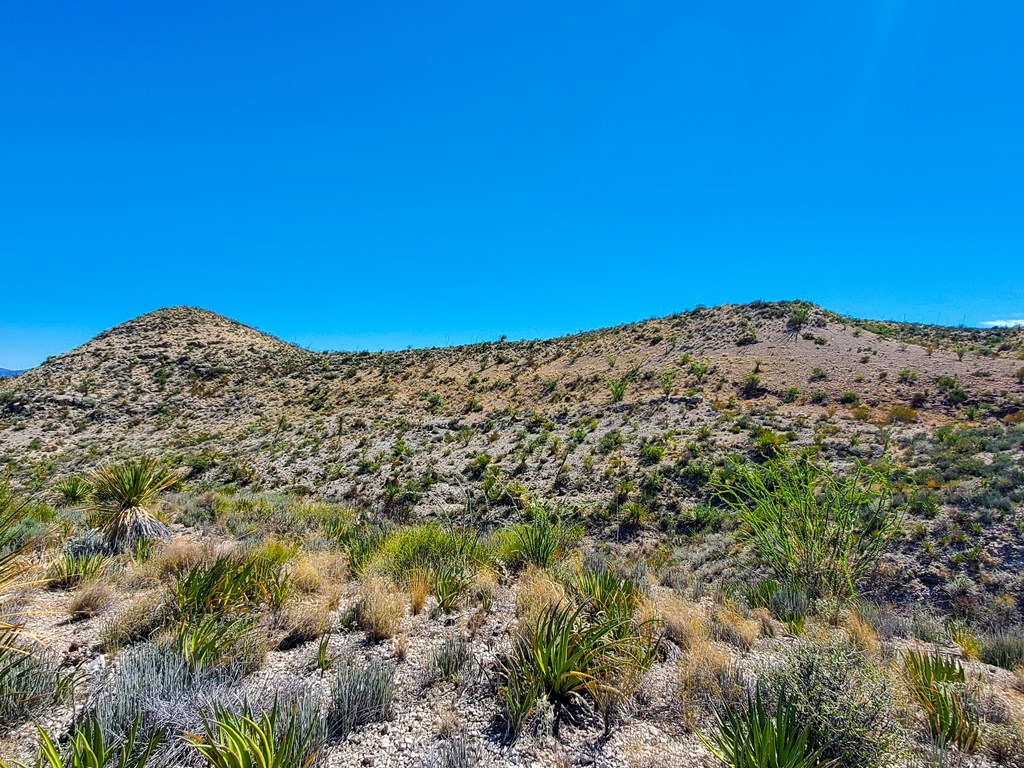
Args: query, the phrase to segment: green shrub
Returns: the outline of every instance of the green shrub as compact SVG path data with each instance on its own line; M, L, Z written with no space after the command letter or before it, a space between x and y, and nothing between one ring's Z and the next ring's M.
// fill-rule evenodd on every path
M505 543L502 548L506 553L512 565L532 565L543 568L551 566L561 555L578 533L564 525L558 516L550 514L545 507L537 505L530 509L531 522L510 527L505 533Z
M978 656L980 660L988 664L1012 670L1024 664L1024 627L1016 626L983 633L979 638Z
M895 727L891 690L885 673L862 651L842 639L834 638L822 642L801 641L782 663L762 676L765 693L776 699L785 698L807 730L809 744L832 764L854 768L880 767L891 764Z
M469 645L463 638L453 638L444 641L439 647L433 650L430 656L428 666L432 682L447 681L458 681L465 666L473 661L473 655Z
M775 710L772 714L766 707L759 689L752 698L748 697L746 705L737 710L728 709L717 714L714 729L709 738L701 739L722 764L731 768L820 768L834 764L822 758L821 749L815 750L809 742L809 728L803 725L795 708L784 695L777 697Z
M756 467L734 461L728 473L716 480L715 495L735 511L758 557L772 569L780 581L801 586L811 597L853 597L858 583L874 568L887 541L900 528L900 516L894 507L886 477L860 463L848 477L836 474L829 465L804 458L780 458Z

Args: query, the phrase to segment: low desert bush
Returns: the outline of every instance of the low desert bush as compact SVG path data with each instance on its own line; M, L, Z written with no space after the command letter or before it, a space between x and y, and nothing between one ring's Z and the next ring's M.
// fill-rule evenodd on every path
M108 653L116 651L121 648L151 637L167 620L167 612L159 603L159 599L153 595L143 595L136 598L116 612L101 626L99 639L101 648Z
M473 654L469 644L463 638L452 638L445 641L431 652L428 664L431 682L458 681L466 665L471 663L473 659Z
M895 745L896 724L891 686L885 670L864 653L843 638L836 636L799 642L781 663L760 675L759 682L766 696L775 701L784 699L807 730L809 745L831 764L859 768L888 765Z
M746 616L728 603L724 603L715 606L711 612L709 623L710 636L719 641L729 644L746 651L751 649L759 636L761 629L761 623L755 619Z
M285 634L278 644L278 650L287 650L321 638L327 632L330 613L330 603L306 604L292 607L287 613L285 620Z
M529 567L518 580L515 603L516 607L516 614L522 627L532 626L539 615L545 610L562 602L565 597L565 590L561 583L552 578L547 572L535 567Z
M683 722L689 728L694 728L703 714L713 711L722 704L739 701L745 693L743 678L730 653L721 647L711 643L701 643L693 645L681 655L677 663L676 678L677 692L680 702Z
M978 659L986 663L1012 670L1024 664L1024 627L1020 626L1002 628L981 634L978 638Z
M664 623L666 637L682 649L686 650L707 639L709 632L709 625L705 611L701 606L675 594L658 596L655 606Z

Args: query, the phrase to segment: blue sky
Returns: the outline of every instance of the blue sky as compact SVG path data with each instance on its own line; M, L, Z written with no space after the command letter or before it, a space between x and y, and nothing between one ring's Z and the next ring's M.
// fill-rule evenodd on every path
M1024 3L899 0L848 2L610 2L134 3L16 0L0 5L0 367L29 367L139 313L174 304L200 305L313 348L386 348L562 334L723 302L800 297L858 316L959 324L1024 318L1024 45Z

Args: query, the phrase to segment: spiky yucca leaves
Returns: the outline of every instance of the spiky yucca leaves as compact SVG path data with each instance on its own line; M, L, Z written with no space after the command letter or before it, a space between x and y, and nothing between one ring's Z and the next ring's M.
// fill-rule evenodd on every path
M588 696L594 700L619 692L617 682L633 676L629 672L647 669L654 660L658 641L644 631L649 622L636 626L628 619L607 616L603 611L594 614L587 602L576 608L569 602L545 608L524 636L518 638L511 652L502 663L500 688L502 696L519 710L528 711L530 702L522 700L518 693L529 692L546 696L555 708L554 730L557 734L565 707L577 696Z
M188 739L211 768L307 768L316 761L322 736L319 728L307 727L295 711L288 712L276 702L272 708L258 717L248 713L237 714L221 708L216 709L213 718L203 718L204 736L190 735Z
M30 565L24 556L33 542L20 540L19 527L27 511L27 505L11 495L6 487L0 485L0 650L22 652L17 641L20 634L20 618L27 613L17 606L19 596L26 587L41 582L30 578Z
M160 494L175 486L179 479L172 473L164 469L153 459L142 458L100 468L93 473L92 480L93 504L90 508L105 534L108 546L116 550L132 546L137 540L163 538L167 536L167 528L151 514L150 508L158 499Z
M980 720L974 693L968 685L964 669L957 659L937 653L929 653L912 650L904 654L904 674L913 697L924 711L931 736L941 746L952 744L966 751L972 751L977 746L980 736Z
M79 475L72 475L56 483L55 489L60 497L61 503L67 506L71 506L82 503L88 500L91 490L88 482Z
M829 465L803 457L788 458L784 456L756 467L734 462L725 475L716 481L715 495L735 511L758 557L773 570L780 581L801 586L811 597L853 598L857 584L874 568L887 541L900 527L901 514L894 506L886 476L860 463L849 475L838 475Z
M39 728L39 755L37 761L38 768L144 768L162 737L159 733L153 735L142 749L136 747L138 720L133 723L124 742L113 743L97 717L91 716L77 726L67 749L62 753L45 729ZM6 764L0 762L0 766L6 768Z
M727 710L717 715L714 730L709 738L700 738L722 764L731 768L824 768L836 763L822 758L821 751L813 749L809 743L809 729L799 722L795 708L782 694L778 699L774 713L766 708L759 689L752 698L748 698L746 705L737 711Z

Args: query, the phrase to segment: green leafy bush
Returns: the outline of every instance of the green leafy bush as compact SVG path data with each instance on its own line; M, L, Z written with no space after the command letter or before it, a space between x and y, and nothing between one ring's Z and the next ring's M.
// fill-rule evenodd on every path
M812 597L853 597L858 583L874 568L887 541L900 527L900 516L894 508L886 477L861 463L847 476L836 474L829 465L802 458L770 460L760 467L734 462L727 473L716 481L715 495L735 511L758 557L771 568L780 581L798 585Z

